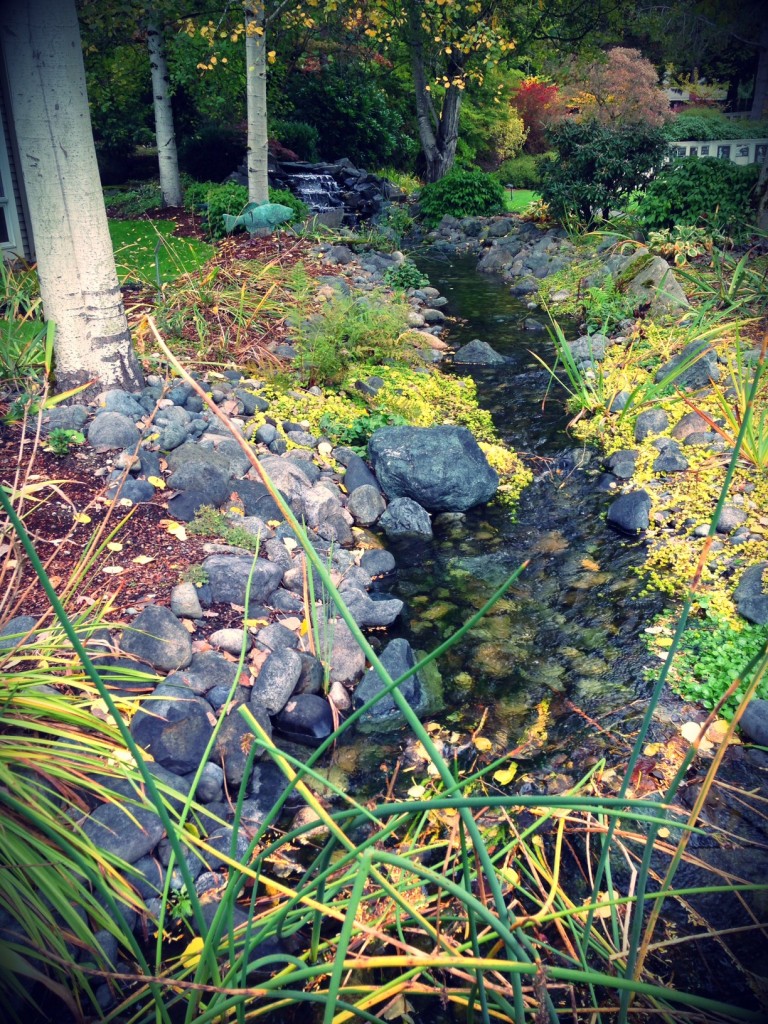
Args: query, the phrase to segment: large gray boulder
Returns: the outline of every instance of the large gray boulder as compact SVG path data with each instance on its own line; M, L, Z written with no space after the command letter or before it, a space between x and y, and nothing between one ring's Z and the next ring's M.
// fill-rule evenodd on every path
M368 446L369 457L378 480L388 498L409 497L429 511L462 511L491 500L497 489L499 479L469 430L459 426L435 426L431 427L386 427L374 432Z
M637 260L638 267L637 273L630 277L632 267L624 272L626 276L623 282L624 293L638 299L639 303L649 304L649 316L655 316L672 313L689 307L688 301L669 264L660 255L647 260Z

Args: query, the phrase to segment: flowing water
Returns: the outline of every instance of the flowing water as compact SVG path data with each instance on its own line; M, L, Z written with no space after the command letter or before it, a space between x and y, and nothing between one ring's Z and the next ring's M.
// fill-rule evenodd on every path
M626 735L631 721L642 712L647 688L642 667L649 662L640 634L660 606L657 598L643 596L636 569L644 560L643 543L620 537L607 528L604 515L611 497L596 487L599 463L595 455L587 468L576 468L588 455L566 431L568 420L561 391L542 406L550 376L530 354L534 351L551 364L554 354L547 333L522 330L522 321L532 314L499 279L477 273L473 256L423 261L422 268L449 302L444 311L459 321L450 325L450 342L461 345L478 336L510 360L502 366L447 370L475 378L480 406L490 410L500 436L525 458L536 479L523 493L515 514L496 504L460 515L435 516L433 541L390 545L399 565L393 590L407 608L400 630L416 649L431 650L460 626L527 557L532 563L492 612L438 663L444 682L445 708L441 717L456 729L473 730L485 715L484 733L500 751L514 747L534 722L547 733L547 742L538 744L538 764L562 763L565 751L575 771L613 741L594 727L596 719ZM370 779L378 760L390 761L403 737L381 738L382 747L360 744L361 767Z

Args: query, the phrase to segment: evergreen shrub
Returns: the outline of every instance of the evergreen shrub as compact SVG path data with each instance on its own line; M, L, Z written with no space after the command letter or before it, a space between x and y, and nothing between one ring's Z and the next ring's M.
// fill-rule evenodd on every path
M438 181L424 186L419 196L419 206L422 218L428 226L436 226L445 214L456 217L479 216L490 216L503 211L505 190L495 175L479 171L455 171Z
M667 165L649 184L639 202L638 221L645 231L657 231L681 225L705 225L737 234L750 220L751 193L756 182L758 170L755 165L742 167L728 160L713 158L686 157Z

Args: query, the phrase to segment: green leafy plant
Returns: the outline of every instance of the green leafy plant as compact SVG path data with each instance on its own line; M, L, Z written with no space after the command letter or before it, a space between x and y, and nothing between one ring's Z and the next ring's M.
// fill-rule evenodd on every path
M180 581L192 583L198 588L202 587L209 582L209 577L207 572L203 566L199 564L191 565L184 569L180 575ZM203 535L215 535L215 531L212 530L207 533L200 531ZM195 530L189 532L197 532L200 524L199 523ZM204 508L208 509L212 506L205 506ZM219 521L217 518L216 522L218 526Z
M232 546L256 553L260 550L260 537L237 525L223 513L211 506L202 506L195 514L194 518L186 529L191 535L219 537ZM204 585L208 579L203 579L204 572L201 567L194 566L186 571L189 577L189 582L193 582L198 587Z
M605 334L611 333L621 322L634 317L638 299L623 293L613 277L609 276L603 284L589 288L584 298L585 316L589 333L599 332Z
M755 121L726 117L718 110L700 110L688 113L683 111L664 126L665 137L670 141L706 141L754 138L763 137L768 131L768 120Z
M633 190L646 181L647 175L660 165L667 151L667 142L661 130L647 125L624 124L608 125L595 120L579 121L565 119L550 127L548 134L551 143L558 152L559 160L542 165L541 195L555 217L564 222L575 217L582 225L591 226L600 215L605 220L609 219L612 210L621 208Z
M504 161L495 173L503 185L516 189L525 189L538 191L542 182L542 168L549 162L557 158L554 152L537 156L526 154Z
M295 367L299 380L306 385L339 383L348 367L361 362L375 363L389 361L404 361L408 353L401 340L406 320L406 306L399 303L378 303L375 292L360 297L340 296L326 306L325 315L321 318L305 322L299 329L296 340L297 356Z
M688 284L698 303L709 303L720 309L736 311L748 309L759 315L768 307L768 261L749 249L740 256L712 248L710 268L696 268L694 272L684 268L677 273Z
M725 240L723 235L709 231L705 228L681 224L670 228L649 232L648 239L648 245L651 250L658 252L667 259L672 258L676 266L682 266L688 261L712 252L715 241L721 243Z
M757 658L764 652L768 641L768 627L745 623L741 629L735 629L732 623L718 615L714 615L689 628L683 636L670 679L671 687L685 699L702 705L709 710L718 705L737 676L742 676L742 685L728 697L719 713L729 721L743 699L746 688L754 678ZM756 691L756 697L768 698L768 679L762 679Z
M105 189L104 197L110 216L114 218L137 219L142 217L152 210L156 210L164 205L161 189L158 182L138 182L132 186L121 190Z
M379 169L375 172L377 176L387 179L399 188L409 198L413 197L418 190L423 187L423 183L415 174L405 171L399 170L391 166L387 166Z
M324 434L335 444L349 447L361 454L366 454L368 441L375 430L388 426L402 426L407 425L407 420L400 415L383 412L366 413L358 417L350 424L342 424L334 421L330 414L325 413L320 417L319 425Z
M270 121L270 137L276 139L282 145L296 153L300 160L313 162L318 160L320 135L317 127L304 121L292 119L276 119Z
M430 283L428 277L422 273L413 261L406 259L401 262L388 268L384 275L384 283L391 287L406 290L410 288L417 289L424 287Z
M48 435L45 447L54 454L58 456L63 456L69 453L74 446L85 443L85 436L79 431L74 429L58 428L54 428Z
M422 218L427 226L436 226L445 214L456 217L479 216L489 216L503 211L505 190L496 176L480 171L454 171L438 181L424 186L419 194L419 207Z
M749 223L751 195L757 176L757 166L741 167L728 160L709 158L688 157L674 161L662 169L648 184L639 203L638 221L647 232L673 228L677 225L702 226L736 235Z

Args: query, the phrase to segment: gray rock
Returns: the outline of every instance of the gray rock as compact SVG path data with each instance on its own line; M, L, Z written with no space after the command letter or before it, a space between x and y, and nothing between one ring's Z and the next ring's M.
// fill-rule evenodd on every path
M121 649L126 653L131 654L156 668L166 671L172 671L189 666L192 656L191 636L170 609L157 605L149 605L137 616L130 627L124 630L121 640Z
M259 629L255 637L256 644L259 648L272 652L285 649L295 649L298 645L298 638L295 632L280 623L276 622Z
M207 571L212 603L231 603L244 606L249 578L250 578L250 599L252 604L266 602L279 585L283 575L282 569L263 558L251 558L235 555L212 555L205 560L202 567Z
M342 589L341 593L347 608L357 624L362 627L380 627L390 625L402 611L403 604L401 600L393 598L386 600L374 600L364 591L355 587Z
M102 396L103 407L106 411L118 413L134 421L142 418L145 414L145 410L134 396L120 389L113 389L105 392Z
M682 351L676 355L659 369L654 377L657 384L678 371L681 366L686 366L674 379L675 385L680 387L694 389L705 387L711 382L719 380L720 370L717 360L717 355L710 343L705 340L697 340L686 345Z
M307 525L311 528L316 528L329 517L339 512L342 506L338 497L325 483L320 482L304 492L302 497L304 514Z
M608 341L604 335L597 333L593 335L584 335L572 342L568 342L570 351L576 361L584 361L597 363L604 359Z
M117 856L130 864L137 862L153 850L164 834L164 828L156 812L127 802L103 803L95 809L84 822L82 827L84 835L102 850Z
M621 450L611 455L604 463L605 468L609 470L612 474L620 479L630 479L634 473L639 452L635 450Z
M170 488L181 491L186 491L190 490L201 494L207 499L206 503L213 506L218 506L228 495L230 491L230 474L228 465L218 465L204 461L198 461L190 458L186 461L168 477L167 483Z
M10 619L0 630L0 650L10 650L22 643L26 634L33 630L38 620L34 616L22 615ZM37 637L33 633L27 642L30 646L34 646Z
M302 669L302 662L298 652L289 648L283 648L271 653L262 666L252 688L251 705L261 708L271 715L277 714L284 707L298 683Z
M751 622L758 625L768 625L768 594L764 591L763 578L768 562L762 562L746 568L733 595L739 614Z
M79 405L57 406L44 411L41 426L41 433L47 434L56 429L81 431L88 418L89 412L86 407Z
M346 463L346 471L344 477L343 482L349 496L351 496L357 488L365 485L372 486L380 490L378 483L375 476L366 463L358 454L351 453Z
M301 672L293 694L316 694L322 691L325 680L325 672L322 662L316 657L307 652L299 652L302 663Z
M243 778L249 754L255 738L252 730L242 715L234 709L222 722L214 744L212 759L223 772L228 787L235 788L239 786ZM262 727L268 719L263 713L259 719ZM262 757L263 750L254 756Z
M292 697L274 720L275 729L290 740L308 746L317 746L331 735L334 729L333 715L327 700L315 694L303 693Z
M644 264L635 275L624 279L624 293L636 297L641 304L650 304L649 315L653 317L675 312L689 307L688 301L671 268L663 258L657 256L647 262L643 260Z
M360 717L359 726L370 730L385 730L402 724L404 720L391 693L382 697L367 711ZM380 661L393 680L398 678L415 665L415 657L407 640L399 638L389 642L380 656ZM426 694L420 677L417 672L399 685L399 691L416 713L421 715L427 708ZM381 693L386 685L374 668L368 670L354 693L354 704L357 709Z
M183 582L172 588L170 599L170 609L175 616L195 619L202 617L202 608L199 598L198 590L193 582Z
M277 437L277 429L274 425L267 423L259 427L256 431L254 438L257 442L267 445L271 444Z
M420 537L431 539L433 534L429 513L420 505L406 496L393 499L379 520L379 525L385 532L389 539L413 537Z
M110 499L118 498L136 504L152 500L155 494L155 489L153 485L145 480L129 477L121 481L116 481L107 489L106 496Z
M213 688L219 686L224 687L229 691L235 681L237 668L236 664L228 660L216 651L206 651L193 654L190 665L182 670L168 675L165 680L166 684L176 684L184 687L197 696L204 696Z
M678 440L684 440L691 434L710 430L710 424L699 413L692 411L681 418L671 432L671 437Z
M365 657L353 635L344 621L330 615L326 617L320 617L318 628L320 641L319 652L330 651L330 679L344 683L356 682L365 667Z
M372 549L364 552L360 560L360 566L373 578L389 574L395 570L396 566L396 562L394 557L390 552L383 549Z
M622 412L627 406L631 396L630 392L626 390L621 390L614 396L609 405L609 412Z
M629 535L634 536L648 528L651 504L651 497L643 490L623 494L615 500L609 509L607 519L609 524L621 532Z
M494 350L488 343L478 339L474 339L454 352L453 363L462 364L496 365L506 363L506 358Z
M634 437L637 442L641 442L645 438L654 434L659 434L666 430L669 425L669 418L667 414L663 409L657 407L645 411L639 414L635 423Z
M222 799L224 794L223 786L225 777L223 769L212 761L207 761L203 768L195 792L195 796L198 801L204 803L210 803Z
M378 486L364 484L359 486L350 494L347 504L347 509L357 524L365 527L373 525L380 517L386 508L386 503Z
M158 686L153 697L147 700L131 721L131 733L138 745L151 754L157 764L181 774L194 770L199 765L213 730L213 713L210 705L201 697L196 696L186 687L179 684L166 682Z
M747 518L746 512L737 506L726 504L723 508L716 528L718 533L728 534L746 522Z
M747 739L760 746L768 747L768 700L753 697L743 713L740 722L740 726Z
M390 498L409 497L429 511L462 511L490 500L496 492L499 478L489 464L470 431L463 427L436 426L432 427L387 427L375 431L370 440L368 448L374 471L385 493Z
M251 640L246 630L239 628L230 627L217 630L209 636L209 642L214 646L219 648L228 653L239 657L243 649L247 652L251 647Z
M661 449L660 453L654 461L652 468L654 472L662 473L683 472L689 468L688 460L683 456L677 441L670 439L662 439L666 442Z
M118 412L104 412L93 419L89 428L87 438L89 443L96 451L101 452L125 448L132 448L137 445L140 435L139 431L132 420Z

